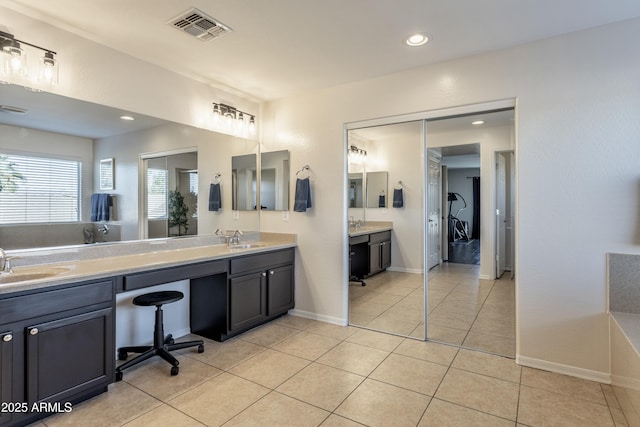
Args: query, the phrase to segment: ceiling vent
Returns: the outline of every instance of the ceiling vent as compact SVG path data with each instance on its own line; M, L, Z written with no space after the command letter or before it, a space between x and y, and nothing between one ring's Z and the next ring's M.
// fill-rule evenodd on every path
M169 24L175 28L192 36L202 41L209 41L219 37L224 34L233 30L211 17L194 8L169 21Z

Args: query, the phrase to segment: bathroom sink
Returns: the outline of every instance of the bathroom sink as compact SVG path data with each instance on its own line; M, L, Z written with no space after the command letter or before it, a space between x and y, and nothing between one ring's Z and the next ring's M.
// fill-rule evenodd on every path
M25 281L42 279L55 276L70 270L66 268L26 268L21 270L16 268L13 273L1 274L0 277L0 284L5 284Z

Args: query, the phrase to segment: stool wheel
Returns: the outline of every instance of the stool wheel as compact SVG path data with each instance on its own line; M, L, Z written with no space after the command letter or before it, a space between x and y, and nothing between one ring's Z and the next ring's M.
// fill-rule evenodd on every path
M204 351L204 347L203 345L199 345L197 348L198 353L203 353Z
M119 360L123 361L127 359L128 355L129 354L125 351L118 350L118 360Z
M116 382L118 382L122 380L123 378L123 372L121 371L116 371L115 378Z
M179 371L179 367L175 366L171 368L171 375L174 376L178 375Z

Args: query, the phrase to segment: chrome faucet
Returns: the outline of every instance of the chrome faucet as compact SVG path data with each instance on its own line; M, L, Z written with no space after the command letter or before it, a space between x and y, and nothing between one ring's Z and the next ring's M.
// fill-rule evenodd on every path
M240 236L244 235L243 234L242 231L238 230L235 230L233 234L229 239L228 242L229 246L234 245L238 245L240 242Z
M13 269L12 271L10 260L11 261L12 257L7 256L5 252L1 247L0 249L0 274L8 274L13 273Z

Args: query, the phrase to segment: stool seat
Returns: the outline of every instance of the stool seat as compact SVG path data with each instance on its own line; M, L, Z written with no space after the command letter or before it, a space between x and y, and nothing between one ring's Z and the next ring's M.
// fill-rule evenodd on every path
M175 291L160 291L156 292L153 292L137 296L133 299L132 304L140 306L155 306L172 303L181 300L184 296L183 292Z
M177 291L160 291L139 295L132 300L133 304L139 306L156 306L154 328L154 337L152 346L129 346L118 348L118 359L122 361L126 360L129 352L134 353L140 353L136 357L116 367L115 378L117 382L123 379L123 371L128 368L144 361L154 356L159 356L172 365L171 371L171 375L177 375L179 372L179 361L169 352L190 347L197 347L198 354L204 352L204 344L203 340L199 340L176 343L171 334L165 336L164 333L162 305L175 302L183 299L184 293Z

